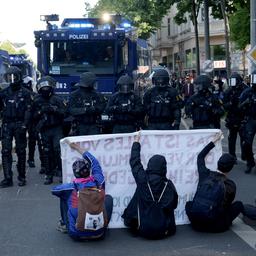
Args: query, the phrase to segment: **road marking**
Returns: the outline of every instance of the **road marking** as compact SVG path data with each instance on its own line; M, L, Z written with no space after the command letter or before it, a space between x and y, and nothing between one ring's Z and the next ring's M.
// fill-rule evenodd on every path
M233 221L233 225L231 226L231 230L243 240L251 247L255 250L256 250L256 232L254 229L247 225L238 217Z
M181 122L187 131L188 129L189 131L189 127L184 119L185 118L181 118Z

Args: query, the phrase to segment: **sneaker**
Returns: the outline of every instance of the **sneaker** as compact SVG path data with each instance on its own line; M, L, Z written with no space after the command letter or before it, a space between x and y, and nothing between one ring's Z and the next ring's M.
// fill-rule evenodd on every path
M66 225L61 222L63 221L59 221L56 229L62 233L67 233L67 229Z
M33 160L28 160L27 162L30 168L35 168L35 164Z

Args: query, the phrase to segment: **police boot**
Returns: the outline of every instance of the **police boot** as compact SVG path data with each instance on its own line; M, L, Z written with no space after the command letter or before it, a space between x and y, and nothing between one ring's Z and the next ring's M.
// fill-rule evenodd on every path
M247 166L246 170L244 172L247 174L251 173L253 167L251 166Z
M12 179L3 179L0 183L0 188L4 188L13 186L13 183Z
M44 185L49 185L53 183L53 177L50 175L46 175Z
M21 153L17 154L18 156L17 170L18 172L18 186L25 186L26 184L26 155Z
M247 164L247 169L245 171L246 175L247 174L251 173L252 170L255 165L255 162L254 164L248 165Z
M35 165L34 160L28 160L27 162L30 168L35 168Z
M19 186L25 186L26 184L26 180L27 179L18 177L18 182L19 180L18 185Z
M4 175L4 181L3 179L0 183L0 187L3 188L4 188L8 187L13 186L12 173L11 166L12 168L12 160L9 156L5 155L3 155L2 158L3 171Z
M45 167L41 166L41 168L39 172L39 174L45 174L46 170Z

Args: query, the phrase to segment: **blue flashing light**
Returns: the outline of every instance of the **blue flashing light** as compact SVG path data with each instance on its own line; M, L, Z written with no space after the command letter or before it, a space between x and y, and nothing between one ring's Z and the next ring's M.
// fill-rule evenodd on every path
M120 26L127 29L127 28L131 28L131 24L127 22L124 22L120 24Z
M68 23L68 27L73 28L94 28L94 24L88 23L70 23L69 25Z
M106 24L103 26L103 30L110 30L111 29L111 25L110 24Z

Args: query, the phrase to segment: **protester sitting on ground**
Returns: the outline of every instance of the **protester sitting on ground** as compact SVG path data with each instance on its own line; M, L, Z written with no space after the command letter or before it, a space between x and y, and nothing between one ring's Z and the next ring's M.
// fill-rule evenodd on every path
M82 154L83 158L78 159L73 163L72 167L75 178L72 183L68 183L56 186L52 190L52 194L60 198L60 205L61 219L58 224L57 230L64 233L68 233L73 238L77 240L84 240L82 239L90 240L98 238L103 238L105 233L106 228L111 218L113 206L113 198L109 195L105 195L104 188L104 176L100 165L97 159L93 155L88 152L84 152L77 143L70 143L69 140L66 140L70 147Z
M172 235L176 232L176 227L174 215L174 210L177 206L178 200L178 196L174 185L171 180L168 180L166 176L167 172L167 163L165 157L161 155L155 155L150 158L146 170L144 170L140 157L140 152L141 146L139 142L140 140L140 134L139 134L132 145L130 163L131 169L137 185L136 191L122 216L125 225L130 228L133 233L137 234L150 239L157 239Z
M226 153L221 156L217 163L217 171L212 171L207 168L205 164L205 158L211 149L215 147L215 143L220 140L222 136L222 132L219 132L209 144L207 144L199 154L197 160L197 164L199 176L199 181L196 193L192 201L187 202L185 208L189 219L193 228L199 231L210 232L223 232L229 229L232 224L232 221L241 213L250 218L256 218L256 208L253 206L245 205L240 201L233 202L236 194L236 184L226 176L232 169L236 161L235 157L230 154Z

